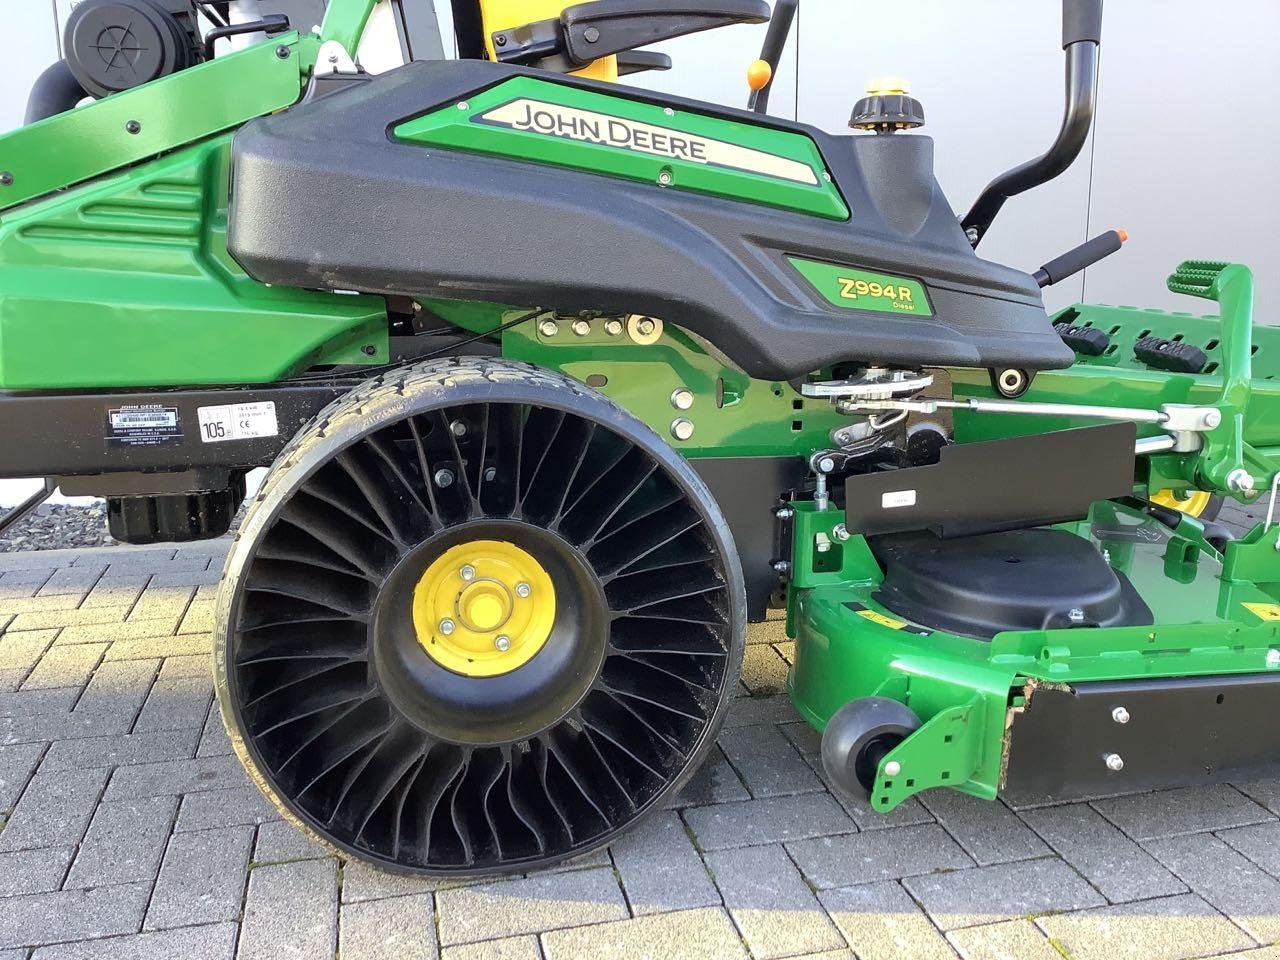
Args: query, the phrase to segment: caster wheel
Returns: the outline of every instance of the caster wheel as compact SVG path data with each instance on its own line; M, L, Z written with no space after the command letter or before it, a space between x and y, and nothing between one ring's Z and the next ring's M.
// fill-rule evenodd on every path
M529 871L598 849L677 789L710 749L737 680L745 635L745 595L737 554L719 509L688 463L646 426L607 399L558 374L500 360L467 359L419 365L362 386L327 410L283 452L240 530L227 564L217 610L216 676L222 713L242 761L270 799L298 825L343 853L394 871L436 875L481 875Z
M830 781L851 795L866 797L870 795L881 760L899 743L921 726L919 718L907 707L895 700L879 697L869 697L851 701L840 708L830 719L822 737L821 748L822 763Z

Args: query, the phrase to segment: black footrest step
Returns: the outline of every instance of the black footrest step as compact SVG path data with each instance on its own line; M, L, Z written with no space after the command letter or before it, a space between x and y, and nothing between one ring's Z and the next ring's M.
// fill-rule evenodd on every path
M1203 350L1192 344L1149 336L1139 339L1134 346L1134 351L1137 358L1148 366L1164 371L1186 373L1200 373L1209 359Z
M1110 337L1100 329L1094 327L1076 326L1064 321L1054 325L1055 330L1065 344L1078 354L1089 356L1101 356L1110 344Z

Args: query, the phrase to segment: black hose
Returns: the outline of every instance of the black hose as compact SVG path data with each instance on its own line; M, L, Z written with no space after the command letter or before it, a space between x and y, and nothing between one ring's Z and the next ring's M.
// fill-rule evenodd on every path
M58 60L39 75L30 92L24 122L28 125L69 110L88 95L73 74L65 60Z

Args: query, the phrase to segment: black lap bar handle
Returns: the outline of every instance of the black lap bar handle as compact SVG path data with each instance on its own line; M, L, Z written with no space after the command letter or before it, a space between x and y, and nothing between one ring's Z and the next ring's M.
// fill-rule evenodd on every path
M1123 230L1111 230L1097 236L1050 261L1032 274L1033 278L1041 288L1057 283L1083 270L1104 258L1120 250L1122 245L1128 238L1127 232Z
M995 179L986 187L962 222L974 246L979 243L1007 199L1051 180L1069 168L1081 151L1091 128L1095 110L1103 0L1063 0L1063 46L1066 53L1066 108L1057 138L1043 155L1013 168Z

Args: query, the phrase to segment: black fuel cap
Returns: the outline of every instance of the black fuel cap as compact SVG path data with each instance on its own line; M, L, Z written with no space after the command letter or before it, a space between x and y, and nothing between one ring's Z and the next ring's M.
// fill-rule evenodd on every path
M910 96L906 82L899 79L875 80L867 86L868 96L861 99L854 106L849 123L851 128L882 133L890 133L922 127L925 123L923 106L918 100Z

